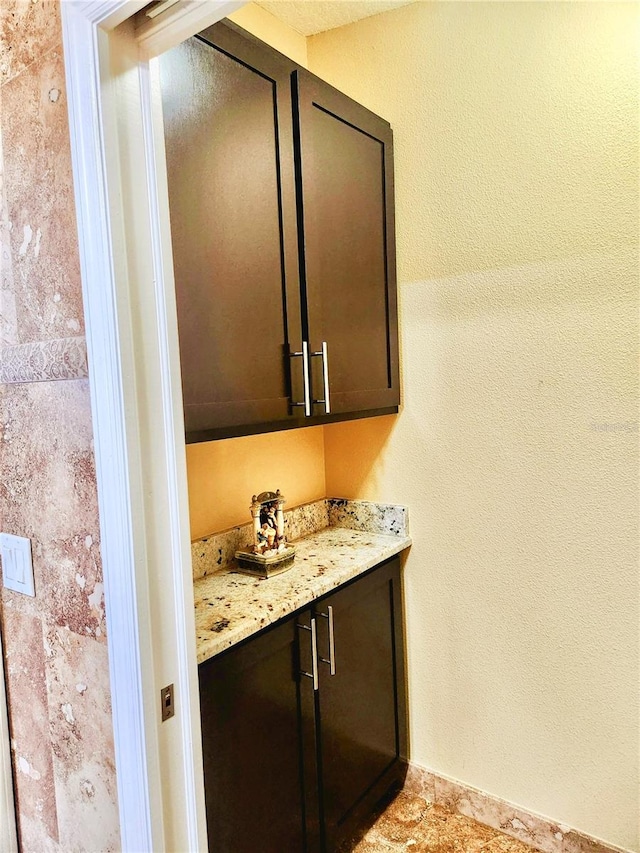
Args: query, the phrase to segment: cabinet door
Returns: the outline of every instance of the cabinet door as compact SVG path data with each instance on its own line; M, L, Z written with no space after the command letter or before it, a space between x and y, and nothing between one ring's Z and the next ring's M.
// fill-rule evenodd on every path
M217 437L209 431L291 419L288 348L300 350L300 318L290 76L294 63L242 36L227 24L218 24L159 57L185 418L188 441Z
M313 685L300 684L297 627L298 619L292 618L226 653L199 666L206 807L210 849L216 853L304 853L315 850L311 833L306 827L308 817L305 797L312 802L317 795L316 789L309 790L309 778L315 780L315 741L312 735L308 749L305 743L305 703L313 694ZM310 773L305 775L304 760Z
M402 609L399 559L394 559L319 602L315 609L318 614L327 614L332 607L335 642L335 675L331 676L329 665L322 664L318 702L319 724L319 756L326 849L330 853L370 813L373 806L393 784L402 782L406 766L406 714ZM318 615L320 656L330 659L328 620Z
M399 405L399 390L392 133L388 123L312 75L300 70L293 75L298 187L298 213L304 247L301 274L311 350L320 353L323 340L326 344L331 413L336 414L392 407ZM316 400L325 398L321 359L313 358L313 393ZM325 405L315 405L314 414L325 413Z

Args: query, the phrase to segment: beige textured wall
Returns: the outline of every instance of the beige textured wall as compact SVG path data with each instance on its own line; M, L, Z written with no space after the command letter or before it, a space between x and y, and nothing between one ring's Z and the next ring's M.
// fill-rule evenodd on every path
M281 21L262 7L250 2L229 16L230 20L287 56L302 66L307 67L307 41L305 37Z
M395 130L398 261L402 343L404 408L400 416L325 427L327 490L331 494L408 503L414 544L406 568L412 756L424 765L623 847L638 851L638 383L638 5L622 3L418 3L309 39L309 68L390 120Z
M0 589L0 606L20 847L24 852L117 851L120 847L93 441L68 129L67 106L58 1L0 0L0 426L0 530L32 539L36 598Z
M305 429L272 433L187 446L190 517L192 538L196 539L250 521L249 507L252 495L262 491L279 489L287 500L286 508L326 497L323 427L311 427Z
M187 467L192 540L247 521L251 496L264 490L279 488L286 495L288 507L325 497L324 452L322 428L318 427L199 444L187 446ZM306 66L306 39L255 4L249 4L229 17L236 23L300 64Z

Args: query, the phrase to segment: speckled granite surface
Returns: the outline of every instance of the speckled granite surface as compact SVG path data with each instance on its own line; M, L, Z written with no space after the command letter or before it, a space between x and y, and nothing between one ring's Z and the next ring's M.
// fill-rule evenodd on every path
M245 524L192 542L192 564L194 581L233 565L235 561L235 551L247 549L252 542L252 525L250 521ZM320 500L285 511L284 516L287 541L293 541L323 529L329 525L328 504L327 500Z
M296 542L296 560L292 569L280 575L267 579L259 579L226 571L210 574L194 582L194 591L198 664L257 632L405 549L412 543L408 535L374 533L338 527L329 527Z
M364 501L330 498L299 506L284 512L285 530L288 541L294 541L330 526L347 528L368 532L403 536L408 534L408 509L403 506ZM252 526L250 522L192 542L192 561L194 581L233 565L235 551L248 548L252 541Z
M343 527L375 533L386 533L400 535L408 535L408 515L407 508L400 505L376 503L367 501L327 498L329 525Z

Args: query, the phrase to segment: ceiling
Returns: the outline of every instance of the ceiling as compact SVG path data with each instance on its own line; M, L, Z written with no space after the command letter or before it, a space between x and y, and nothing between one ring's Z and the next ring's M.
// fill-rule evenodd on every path
M257 0L258 4L286 24L303 35L308 36L322 32L414 2L416 0Z

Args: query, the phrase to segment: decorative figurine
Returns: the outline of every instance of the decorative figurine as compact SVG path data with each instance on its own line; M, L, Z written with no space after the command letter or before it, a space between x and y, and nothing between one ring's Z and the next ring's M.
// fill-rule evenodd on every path
M283 510L285 499L278 489L276 492L268 491L253 496L250 510L253 522L253 545L251 551L237 551L235 555L238 562L239 571L265 578L289 569L294 562L295 548L287 544L284 532L284 517Z

